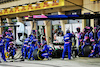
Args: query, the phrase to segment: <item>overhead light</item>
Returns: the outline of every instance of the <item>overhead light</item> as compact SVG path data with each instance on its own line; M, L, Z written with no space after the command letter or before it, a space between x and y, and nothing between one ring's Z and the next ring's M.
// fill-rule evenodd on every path
M7 9L10 10L12 9Z
M21 6L28 6L25 4L23 5Z
M32 7L36 6L36 4L33 4Z
M27 4L23 4L22 6L26 6L30 4L31 3L25 3Z
M9 8L13 8L15 7L11 7Z
M24 7L19 7L19 9L22 9Z
M48 2L48 4L53 4L53 2Z

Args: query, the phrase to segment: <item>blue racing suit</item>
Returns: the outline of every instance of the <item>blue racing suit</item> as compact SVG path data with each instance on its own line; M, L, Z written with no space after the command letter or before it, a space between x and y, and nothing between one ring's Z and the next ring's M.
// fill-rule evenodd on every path
M84 46L86 45L90 45L90 42L89 33L87 32L84 37L83 44L81 47L82 51L82 55L84 55L83 50Z
M43 40L42 43L43 45L46 40Z
M94 34L92 30L89 34L89 38L91 39L95 38L94 37L93 38Z
M9 55L10 57L11 55L13 60L14 58L15 53L16 55L16 47L13 45L9 45L8 49Z
M100 45L100 29L97 34L99 42Z
M33 42L29 42L30 48L28 55L28 59L29 59L33 56L32 55L34 48L34 44L31 43Z
M30 42L27 44L30 46L28 54L28 59L30 59L34 48L34 44L32 43L34 38L34 37L35 36L31 35L28 37L30 38Z
M4 61L6 61L4 51L4 41L2 40L0 40L0 52L2 56L0 57L2 57Z
M38 39L33 39L32 42L29 42L30 48L28 55L28 59L30 59L32 56L34 61L34 58L32 54L35 49L38 49L38 46L35 46L35 44L37 40Z
M44 45L42 50L41 51L41 52L45 52L40 56L43 56L45 58L49 58L51 56L52 48L48 45Z
M81 37L81 33L80 31L77 35L78 41L78 48L80 45L80 41L82 38Z
M21 52L24 52L24 58L26 58L29 48L28 46L27 48L28 44L28 43L30 39L28 38L26 38L24 42L23 51Z
M8 51L9 43L10 42L12 41L12 37L13 37L12 33L8 33L5 38L6 40L5 48L7 52ZM8 37L7 38L7 36L8 36Z
M64 48L62 56L62 58L63 60L65 56L68 49L68 58L71 59L71 48L72 44L71 39L73 36L73 34L69 33L68 33L64 35L64 42L65 40L64 44Z
M94 44L93 47L93 49L88 57L95 57L97 53L100 57L100 44Z
M32 35L29 36L31 37L29 37L31 41L34 39L36 39L36 37Z

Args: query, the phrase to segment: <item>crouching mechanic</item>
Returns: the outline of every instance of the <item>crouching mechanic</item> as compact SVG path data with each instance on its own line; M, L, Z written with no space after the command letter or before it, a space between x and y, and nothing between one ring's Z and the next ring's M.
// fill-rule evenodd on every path
M52 48L48 45L47 44L46 40L43 44L43 49L40 51L44 53L42 55L45 59L46 57L49 61L50 59L51 54L52 56Z
M98 57L99 56L100 58L100 44L98 42L97 44L95 40L93 44L92 43L93 47L93 51L92 49L91 52L89 56L87 57Z
M14 58L15 53L16 55L16 48L13 42L8 43L10 44L8 48L9 58L11 56L13 60Z
M71 31L67 30L65 35L64 36L64 42L65 40L64 45L64 49L62 55L62 59L63 61L67 51L68 49L68 58L70 61L71 57L71 51L72 41L71 40L73 36L74 38L74 35L69 32Z
M36 43L37 39L33 39L33 41L31 42L29 42L30 48L28 56L29 61L32 57L33 59L34 61L34 58L32 54L35 49L38 49L37 42Z
M4 41L2 39L2 35L0 35L0 52L2 56L1 55L0 57L2 57L5 62L6 62L4 51ZM1 59L0 62L1 64Z

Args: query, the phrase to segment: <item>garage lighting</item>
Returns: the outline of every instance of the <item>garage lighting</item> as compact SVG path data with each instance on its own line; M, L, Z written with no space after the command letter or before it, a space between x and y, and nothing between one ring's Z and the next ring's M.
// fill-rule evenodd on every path
M9 8L13 8L15 7L11 7Z
M48 4L53 4L53 2L48 2Z
M24 6L28 6L26 5L21 5Z
M33 4L32 7L36 6L36 4Z
M19 7L19 9L22 9L24 7Z
M10 10L12 9L7 9Z
M22 6L26 6L30 4L28 2L27 4L23 4Z

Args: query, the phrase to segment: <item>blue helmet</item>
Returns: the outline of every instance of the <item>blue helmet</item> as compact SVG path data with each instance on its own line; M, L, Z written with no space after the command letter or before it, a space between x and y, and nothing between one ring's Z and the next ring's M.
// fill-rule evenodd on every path
M90 26L90 30L93 30L92 26L91 28Z
M80 27L77 27L76 30L80 30Z
M34 30L32 30L32 33L35 34L37 32Z
M47 41L44 41L43 44L47 44Z
M24 41L24 44L28 44L28 41Z
M70 30L67 30L66 33L70 33Z

